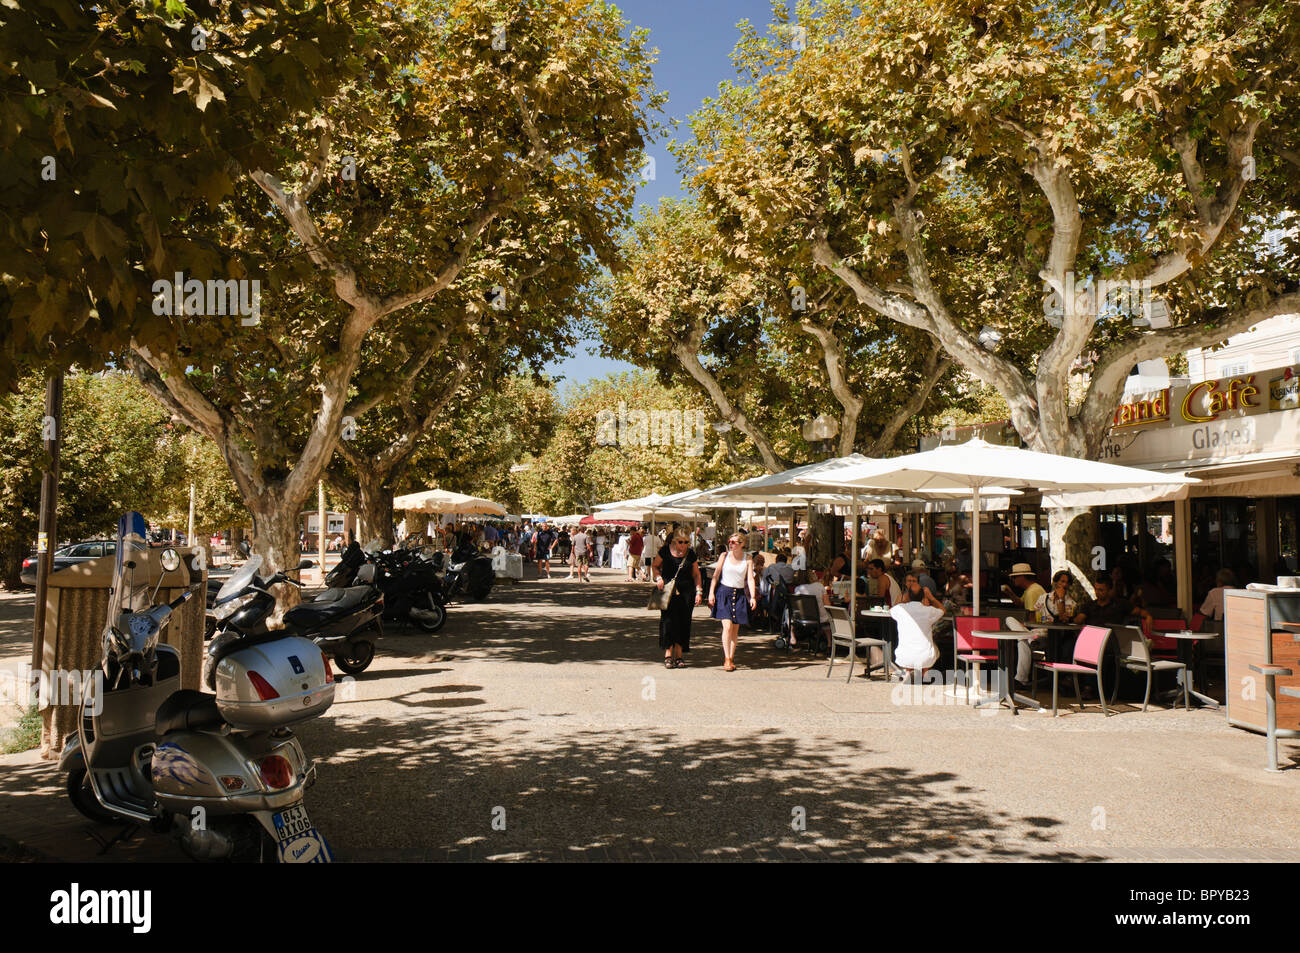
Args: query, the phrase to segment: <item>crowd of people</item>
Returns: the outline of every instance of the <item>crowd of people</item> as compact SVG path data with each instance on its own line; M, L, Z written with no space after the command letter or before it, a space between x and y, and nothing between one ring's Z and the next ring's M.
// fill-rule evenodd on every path
M660 591L672 586L671 598L660 614L659 643L667 669L682 668L690 649L694 608L707 604L710 618L719 623L724 671L735 671L740 628L768 626L778 592L785 599L806 595L815 598L824 635L829 631L829 605L842 600L852 572L851 542L847 533L824 566L809 566L810 539L806 530L790 538L754 526L737 528L719 552L714 549L714 527L658 526L653 534L644 526L580 526L543 520L533 523L456 522L441 528L441 543L449 550L473 548L486 552L499 546L536 564L538 579L550 579L564 569L566 579L590 583L592 568L618 569L624 581L650 582ZM856 590L860 604L888 608L912 605L908 613L934 627L927 640L951 628L953 617L970 613L972 561L969 544L959 536L954 546L936 546L932 558L905 560L903 550L879 528L867 534L858 553ZM1080 601L1070 572L1056 572L1047 588L1029 563L1018 562L1003 572L1001 594L1011 598L1030 625L1054 623L1117 625L1150 623L1153 608L1176 604L1175 580L1167 559L1159 559L1137 581L1125 563L1089 580L1095 596ZM1221 570L1200 611L1209 618L1223 619L1222 591L1237 584L1231 570ZM1016 681L1029 680L1033 654L1032 640L1020 642ZM982 602L987 605L1000 594L985 590ZM791 646L797 645L797 635L790 633Z

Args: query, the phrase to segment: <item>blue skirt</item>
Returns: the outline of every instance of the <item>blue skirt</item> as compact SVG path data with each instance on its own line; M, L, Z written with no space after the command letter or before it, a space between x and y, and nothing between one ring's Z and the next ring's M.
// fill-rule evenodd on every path
M749 608L747 591L743 588L733 588L719 583L715 595L715 605L711 614L714 619L732 621L742 625L749 625L748 612Z

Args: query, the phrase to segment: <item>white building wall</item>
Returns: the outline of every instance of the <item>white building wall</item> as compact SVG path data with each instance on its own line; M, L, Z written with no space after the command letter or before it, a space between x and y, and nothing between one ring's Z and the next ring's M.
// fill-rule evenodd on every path
M1195 383L1268 369L1300 364L1300 313L1279 316L1260 323L1250 330L1230 338L1225 346L1216 350L1194 349L1187 352L1190 382Z

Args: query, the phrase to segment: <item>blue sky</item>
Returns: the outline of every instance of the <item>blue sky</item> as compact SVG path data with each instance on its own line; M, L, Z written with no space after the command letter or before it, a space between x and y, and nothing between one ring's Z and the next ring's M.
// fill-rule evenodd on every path
M684 139L688 134L684 122L706 97L715 96L719 82L735 76L729 57L739 36L735 25L744 18L760 24L770 21L771 7L767 0L615 0L631 24L650 29L650 45L660 50L655 72L656 86L669 94L666 115L684 124L673 135ZM547 372L564 377L561 390L569 383L580 383L615 372L633 369L629 365L596 356L594 342L580 344L571 358L547 365ZM664 142L656 142L648 152L655 160L655 179L641 186L637 202L654 205L663 197L682 195L675 163Z

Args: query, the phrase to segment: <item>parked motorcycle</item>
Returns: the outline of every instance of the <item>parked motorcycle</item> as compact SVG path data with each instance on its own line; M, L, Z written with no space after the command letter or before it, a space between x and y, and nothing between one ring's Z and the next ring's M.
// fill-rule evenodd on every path
M140 822L174 836L184 853L197 860L329 862L332 858L327 842L312 825L302 801L317 772L288 726L323 714L333 702L335 685L327 658L313 643L284 630L226 643L213 672L216 695L180 688L180 653L158 641L173 612L194 594L191 590L170 603L154 605L163 577L150 593L148 582L149 553L144 518L133 512L121 520L112 592L103 639L102 692L92 680L82 698L77 731L68 735L59 761L71 802L82 814L98 822ZM178 553L169 547L159 555L164 571L173 572L181 565Z
M471 547L459 547L448 560L443 554L435 554L432 561L435 568L443 570L443 592L444 602L449 602L459 596L466 596L480 602L488 597L495 581L495 571L490 557L480 554Z
M408 622L429 633L439 632L446 623L446 612L442 581L433 563L415 550L405 548L381 553L373 543L369 553L354 541L344 551L338 564L326 577L326 585L334 588L354 585L368 569L374 573L374 582L384 593L384 619Z
M373 662L376 641L382 636L383 593L378 586L358 579L359 585L343 588L333 588L288 610L283 617L285 631L313 640L322 650L331 655L344 673L358 674ZM282 571L264 579L257 576L263 561L260 555L249 556L242 568L230 577L216 595L209 617L216 623L217 631L209 649L209 667L214 666L218 646L235 639L264 635L272 631L266 628L277 602L269 590L276 584L285 583L301 588L301 584ZM296 569L310 568L311 560L303 560Z

